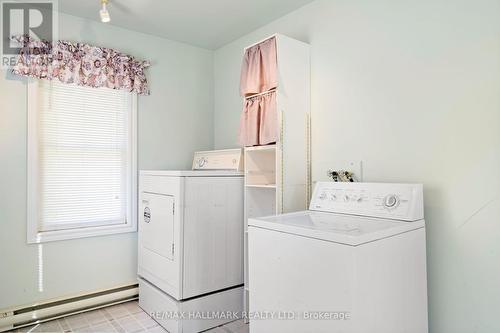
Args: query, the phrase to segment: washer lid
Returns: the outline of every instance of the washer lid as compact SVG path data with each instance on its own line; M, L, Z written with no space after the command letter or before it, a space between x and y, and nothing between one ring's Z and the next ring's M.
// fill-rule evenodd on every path
M288 233L342 244L355 246L389 237L413 230L423 228L425 224L424 220L413 222L407 222L384 219L338 214L310 211L299 212L255 219L249 219L249 225L256 227Z
M139 175L169 176L172 177L242 177L243 173L238 171L226 170L142 170Z

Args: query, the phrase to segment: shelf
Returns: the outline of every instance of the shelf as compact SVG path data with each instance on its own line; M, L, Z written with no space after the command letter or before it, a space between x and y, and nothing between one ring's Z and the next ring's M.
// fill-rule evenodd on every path
M277 182L276 177L276 145L270 145L266 146L259 146L247 148L245 152L245 180L247 185L256 185L259 187L274 187Z
M274 169L272 170L249 170L245 173L248 175L254 175L252 176L259 175L275 175L275 171Z
M246 184L245 187L254 188L261 188L276 189L276 185L274 184L267 184L269 185L261 184Z
M274 144L272 145L259 146L247 147L245 148L247 152L256 151L274 150L276 150L276 145Z

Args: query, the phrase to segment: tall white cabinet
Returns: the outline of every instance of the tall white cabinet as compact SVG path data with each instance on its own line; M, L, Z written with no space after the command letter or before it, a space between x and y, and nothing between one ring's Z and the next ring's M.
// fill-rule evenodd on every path
M252 282L248 280L248 258L247 251L248 239L247 235L249 218L260 217L307 209L310 193L310 45L280 34L276 34L268 38L276 37L278 73L278 85L276 89L278 120L278 142L273 145L246 147L245 152L245 296L245 307L248 312L248 292Z

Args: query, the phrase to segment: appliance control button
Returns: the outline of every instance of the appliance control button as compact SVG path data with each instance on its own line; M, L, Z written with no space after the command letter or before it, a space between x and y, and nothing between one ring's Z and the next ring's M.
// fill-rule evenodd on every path
M384 199L384 207L389 208L389 209L396 208L399 204L399 198L398 196L394 194L389 194L391 195L387 195Z
M337 196L335 194L331 194L330 196L330 200L332 201L336 201L337 200Z
M349 202L350 201L350 197L348 195L344 195L343 199L344 199L345 202Z
M204 167L207 162L207 159L205 157L201 157L198 161L198 164L199 168L200 168Z

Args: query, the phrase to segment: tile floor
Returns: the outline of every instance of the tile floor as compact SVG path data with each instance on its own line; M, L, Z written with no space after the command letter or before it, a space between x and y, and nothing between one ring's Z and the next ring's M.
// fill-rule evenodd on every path
M133 301L67 317L51 321L34 326L22 328L15 331L17 333L37 332L51 333L49 332L68 333L72 332L115 333L137 333L141 332L162 333L167 332L156 322L149 317L138 305L138 301ZM240 320L206 331L206 333L248 333L248 325L244 324L242 320Z

